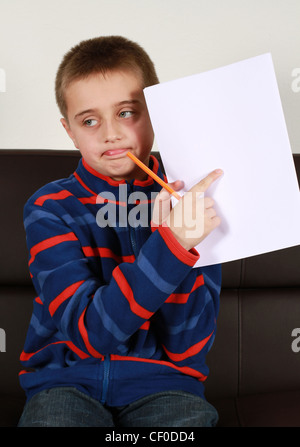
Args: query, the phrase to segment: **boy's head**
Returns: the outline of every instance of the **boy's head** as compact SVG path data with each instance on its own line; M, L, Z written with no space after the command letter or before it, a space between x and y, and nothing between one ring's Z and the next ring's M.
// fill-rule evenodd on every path
M67 120L67 106L65 96L65 92L67 88L73 81L86 78L92 74L101 73L104 75L109 71L129 70L134 72L141 77L143 88L160 83L159 82L153 62L145 51L140 45L121 36L102 36L80 42L67 53L66 53L61 63L57 72L55 85L56 99L58 106L63 117Z
M144 88L159 82L152 62L146 52L137 44L119 36L93 38L82 42L70 50L65 56L58 70L56 80L56 98L63 117L61 121L63 125L74 144L80 151L85 161L94 172L119 180L143 179L145 175L126 154L131 152L146 164L148 164L154 136L143 92Z

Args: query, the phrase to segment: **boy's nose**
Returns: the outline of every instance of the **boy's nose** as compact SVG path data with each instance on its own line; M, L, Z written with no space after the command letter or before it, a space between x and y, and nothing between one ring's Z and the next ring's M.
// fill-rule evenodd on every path
M104 140L105 142L109 142L111 143L121 139L121 135L120 130L117 124L118 123L113 123L109 122L111 123L106 123L103 130L104 130Z
M119 139L121 138L116 135L110 135L105 138L105 142L114 142L118 140L121 140Z

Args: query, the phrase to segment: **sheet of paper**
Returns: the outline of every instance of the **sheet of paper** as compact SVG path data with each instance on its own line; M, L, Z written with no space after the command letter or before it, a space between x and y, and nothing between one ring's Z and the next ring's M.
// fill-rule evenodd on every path
M197 246L200 256L197 266L209 265L226 262L264 253L300 244L300 194L274 69L271 55L269 53L210 71L146 88L144 92L159 149L169 182L179 179L185 180L186 190L216 168L222 168L225 175L208 189L207 194L215 200L217 213L222 217L222 224Z

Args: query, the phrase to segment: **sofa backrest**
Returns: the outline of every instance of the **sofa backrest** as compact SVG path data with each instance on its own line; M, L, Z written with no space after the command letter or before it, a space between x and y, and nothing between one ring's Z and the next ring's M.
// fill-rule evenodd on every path
M215 343L209 355L209 363L211 371L207 384L207 395L213 398L287 386L300 388L300 355L291 350L291 330L300 326L300 246L224 264L219 326ZM32 309L34 294L27 266L28 257L23 226L23 208L26 201L37 189L50 181L69 176L76 169L80 156L79 152L75 150L54 151L46 150L0 150L1 212L0 287L0 327L6 336L5 347L0 354L0 393L19 393L18 374L20 369L19 356L22 351ZM294 156L297 172L300 177L300 154Z
M23 227L23 208L28 198L38 189L47 183L60 178L67 177L76 169L79 159L80 151L54 151L2 150L0 153L0 167L1 195L0 199L1 213L1 240L0 263L1 267L0 272L0 284L15 285L31 284L27 266L28 258L25 237L25 233Z
M31 284L27 266L27 251L23 226L23 208L26 201L36 190L51 181L68 176L76 169L80 157L79 150L0 150L0 171L1 191L0 202L1 216L0 285L27 285ZM287 285L292 286L299 286L299 266L297 262L298 246L296 248L254 257L235 262L224 264L223 287L278 287ZM300 184L300 154L295 154L294 159Z
M300 335L295 329L300 328L300 246L296 246L223 264L222 268L223 276L220 309L215 342L207 358L210 371L206 385L206 395L212 401L235 396L242 396L252 394L269 393L300 389L300 353L295 347L300 346L300 338L298 343L294 334ZM300 154L294 154L294 161L300 185Z
M35 191L46 183L59 178L69 176L72 171L77 168L80 152L71 151L0 150L0 173L1 191L0 200L1 218L0 251L0 334L2 341L0 339L0 395L9 395L8 403L14 396L19 396L23 394L19 385L18 374L21 368L19 357L23 348L31 314L35 292L32 286L28 268L28 256L23 225L23 208L26 201Z

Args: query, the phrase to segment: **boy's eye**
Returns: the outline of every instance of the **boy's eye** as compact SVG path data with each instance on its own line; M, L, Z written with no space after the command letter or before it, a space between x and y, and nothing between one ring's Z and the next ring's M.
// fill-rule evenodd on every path
M119 116L122 118L127 118L131 117L134 113L133 111L122 111Z
M93 119L88 119L84 121L84 125L88 127L92 127L96 125L97 124L97 120Z

